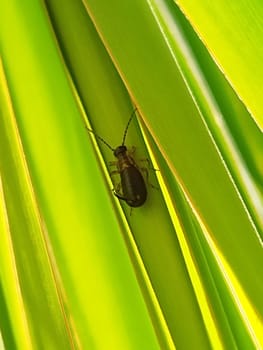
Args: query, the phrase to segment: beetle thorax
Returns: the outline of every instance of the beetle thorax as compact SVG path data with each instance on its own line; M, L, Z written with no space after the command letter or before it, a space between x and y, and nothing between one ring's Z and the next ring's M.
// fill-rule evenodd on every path
M127 150L126 146L122 145L120 146L118 146L114 151L114 153L115 157L119 158L121 155L125 155L127 151Z

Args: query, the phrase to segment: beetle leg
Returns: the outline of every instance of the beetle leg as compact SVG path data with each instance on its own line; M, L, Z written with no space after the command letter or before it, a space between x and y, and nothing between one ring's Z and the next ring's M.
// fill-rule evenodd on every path
M112 180L113 184L114 187L113 190L114 191L116 190L114 189L116 186L115 187L115 182L113 178L113 175L118 175L121 173L117 170L114 170L110 172L110 176ZM120 182L117 186L118 190L120 189L120 184L121 186Z
M123 194L118 193L114 188L113 191L114 194L118 199L126 201L128 199L126 198L122 195Z
M158 190L160 189L149 182L149 173L147 168L143 167L139 169L141 170L141 171L145 173L145 177L147 184L151 187L155 189L159 189Z
M109 166L117 166L118 162L116 161L110 161L109 164Z
M127 155L130 163L136 167L138 167L135 161L131 155Z
M143 167L139 169L141 170L141 171L145 173L145 178L147 183L149 184L149 173L147 168Z
M136 148L137 147L133 146L128 150L128 155L133 156L136 150Z
M153 168L151 163L149 159L145 158L144 159L140 159L141 162L145 162L147 165L147 167L149 170L158 171L160 170L158 169Z
M113 191L119 194L120 195L121 195L120 191L121 185L120 181L115 188L114 187Z
M120 174L120 171L118 170L114 170L110 172L110 176Z
M127 201L127 198L122 195L124 194L120 193L121 183L118 183L117 187L114 189L113 190L114 195L119 199L122 200Z

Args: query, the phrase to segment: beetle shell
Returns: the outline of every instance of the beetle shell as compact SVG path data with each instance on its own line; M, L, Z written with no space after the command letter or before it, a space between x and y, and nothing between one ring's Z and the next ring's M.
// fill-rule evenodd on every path
M145 184L144 179L142 175L135 165L130 164L130 165L124 168L120 173L123 196L124 197L127 204L132 207L138 207L143 205L146 200L147 196L147 193Z
M126 146L122 145L114 149L114 154L117 159L117 164L119 175L120 173L121 181L122 194L115 192L115 195L120 199L125 200L128 205L132 207L138 207L143 205L146 200L147 196L147 192L145 182L143 177L135 162L132 157L128 155Z

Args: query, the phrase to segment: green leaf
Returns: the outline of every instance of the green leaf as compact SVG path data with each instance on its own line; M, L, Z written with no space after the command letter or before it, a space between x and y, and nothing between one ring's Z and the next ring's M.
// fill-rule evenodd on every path
M200 17L206 5L204 0L195 8L180 1L178 6L172 1L124 1L99 2L92 0L63 2L63 7L56 0L47 0L43 5L31 0L23 1L12 0L2 5L4 15L0 25L2 58L0 119L1 145L0 157L1 185L0 229L3 237L1 252L1 289L4 299L0 306L5 318L0 324L6 349L15 343L17 348L159 349L254 349L263 346L262 305L263 284L261 276L263 217L262 180L263 138L260 129L260 97L251 94L258 80L253 78L254 63L251 44L237 24L246 17L245 7L233 16L235 1L227 12L222 4L214 7L214 16ZM100 138L113 148L121 144L128 121L136 105L138 111L129 126L125 143L129 149L135 147L134 157L137 165L149 173L147 202L142 207L131 210L126 203L114 197L112 188L118 186L118 176L112 175L114 155ZM225 28L215 24L215 15L232 24L234 36L217 42L218 32L224 33ZM246 66L232 64L238 52L238 40L252 61ZM256 23L253 29L261 35ZM244 76L249 84L245 90Z
M262 130L263 122L263 103L261 98L262 92L262 82L263 72L261 63L263 58L261 41L263 33L262 26L262 4L260 0L255 0L248 2L243 0L239 1L220 1L214 4L209 1L202 1L201 3L185 0L177 0L176 2L180 7L202 40L223 73L239 97L251 114L255 121Z

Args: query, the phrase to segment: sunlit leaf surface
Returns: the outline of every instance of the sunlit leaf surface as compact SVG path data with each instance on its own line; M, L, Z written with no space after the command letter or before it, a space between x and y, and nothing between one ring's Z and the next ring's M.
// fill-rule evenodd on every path
M161 0L66 1L47 0L43 2L10 0L1 3L0 38L1 67L0 94L0 231L2 239L0 254L0 328L4 349L150 349L258 349L263 346L263 296L262 266L263 201L262 194L263 156L261 80L259 43L262 37L258 1L210 4L203 0L198 2ZM133 210L113 195L112 188L118 186L118 174L110 176L114 156L111 149L86 129L91 129L113 148L121 145L126 125L136 105L137 111L129 126L125 143L129 149L135 147L134 158L139 167L146 168L148 194L146 204ZM257 10L256 20L251 20L253 10Z

